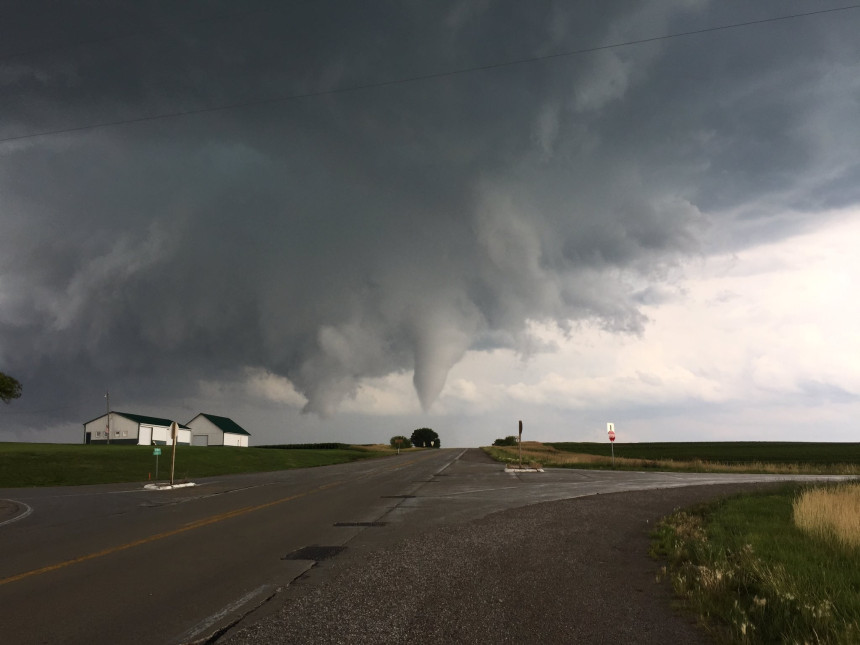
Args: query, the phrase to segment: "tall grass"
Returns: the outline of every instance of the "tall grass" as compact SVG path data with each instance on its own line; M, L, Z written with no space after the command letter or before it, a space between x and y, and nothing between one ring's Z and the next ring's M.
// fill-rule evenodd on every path
M795 501L793 507L793 515L794 523L805 532L820 539L834 541L848 548L860 547L860 484L844 484L835 486L805 490Z
M857 551L846 549L836 542L817 539L798 528L793 521L794 502L804 496L803 489L787 487L779 491L733 498L673 514L664 520L653 535L652 552L668 561L663 570L677 592L720 640L742 643L860 643L860 569L856 565Z

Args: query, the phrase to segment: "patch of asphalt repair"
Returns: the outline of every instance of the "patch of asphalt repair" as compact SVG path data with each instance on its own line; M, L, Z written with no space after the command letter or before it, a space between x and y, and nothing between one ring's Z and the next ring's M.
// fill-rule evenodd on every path
M283 559L298 560L311 560L317 562L335 557L344 551L347 547L342 545L334 546L329 546L313 545L304 547L285 556Z
M768 484L723 484L613 493L549 502L498 512L474 521L439 527L373 551L344 557L319 580L296 581L270 604L266 616L249 616L256 623L221 632L212 642L232 644L287 643L494 643L555 642L616 643L713 642L691 617L673 609L673 597L667 582L656 582L660 564L648 557L649 535L657 520L676 509L723 496L762 488Z

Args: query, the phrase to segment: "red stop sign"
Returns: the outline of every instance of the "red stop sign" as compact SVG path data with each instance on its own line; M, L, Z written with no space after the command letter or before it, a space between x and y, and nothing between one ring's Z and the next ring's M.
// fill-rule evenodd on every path
M610 430L608 433L609 438L610 442L614 442L615 440L615 432L614 430Z

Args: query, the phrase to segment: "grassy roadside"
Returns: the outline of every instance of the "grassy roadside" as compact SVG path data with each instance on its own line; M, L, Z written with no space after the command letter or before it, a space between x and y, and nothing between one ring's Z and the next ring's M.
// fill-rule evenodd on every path
M538 442L522 442L523 461L536 462L548 467L630 470L638 471L651 470L685 472L860 475L860 444L737 442L672 444L616 444L614 466L608 444L583 443L579 444L545 444ZM492 446L483 448L490 456L499 461L509 463L518 460L518 446Z
M77 485L145 481L155 478L156 459L152 447L120 445L113 446L17 443L0 443L0 488ZM269 471L327 465L393 454L395 451L383 446L351 446L344 448L319 450L309 449L281 449L178 446L174 478L180 479L231 474ZM158 460L158 476L160 480L169 479L172 450L172 446L161 446L162 453Z
M772 492L730 498L676 513L664 519L652 536L652 554L667 561L663 571L684 603L701 617L703 622L719 640L740 643L860 643L860 569L856 565L860 550L835 539L800 530L794 521L794 504L808 488L793 484ZM826 491L834 487L825 486L814 489Z

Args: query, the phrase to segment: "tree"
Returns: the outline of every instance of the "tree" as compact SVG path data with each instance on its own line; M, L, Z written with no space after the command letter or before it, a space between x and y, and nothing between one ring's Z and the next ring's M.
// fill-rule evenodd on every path
M397 435L390 439L390 443L391 447L397 449L397 448L404 449L409 448L413 445L409 438L401 435Z
M420 428L413 431L410 439L413 446L418 447L433 447L434 441L438 440L438 434L430 428Z
M8 404L12 399L19 398L22 392L22 386L16 379L1 372L0 373L0 398L3 402Z
M514 446L518 445L518 441L516 436L511 435L504 438L498 438L493 442L493 446Z

